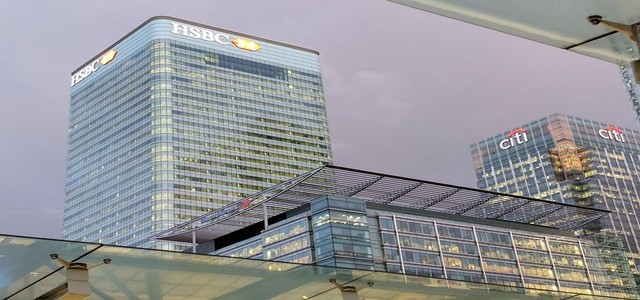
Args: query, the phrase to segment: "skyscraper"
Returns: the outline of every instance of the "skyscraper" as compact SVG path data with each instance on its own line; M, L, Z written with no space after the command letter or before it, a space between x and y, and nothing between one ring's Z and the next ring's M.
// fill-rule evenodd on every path
M170 17L153 17L71 73L71 105L64 227L64 239L144 247L170 249L170 246L148 240L149 236L321 165L332 162L318 53L312 50Z
M514 129L472 144L471 149L478 187L483 189L605 209L612 211L608 216L603 218L596 224L592 224L592 230L609 236L614 235L620 239L625 247L637 261L640 250L640 180L640 132L621 128L612 125L561 114L553 114Z
M631 66L627 63L620 63L619 65L621 77L622 77L625 90L629 97L635 116L636 120L640 123L640 99L638 98L640 93L640 85L636 83L633 75L633 71Z

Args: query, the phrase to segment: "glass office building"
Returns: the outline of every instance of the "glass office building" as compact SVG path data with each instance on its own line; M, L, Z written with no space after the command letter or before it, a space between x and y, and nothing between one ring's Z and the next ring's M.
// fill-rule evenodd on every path
M332 161L318 53L312 50L170 17L153 17L71 73L71 104L64 226L64 239L141 247L171 249L171 245L150 241L149 236L221 207L240 197L246 196Z
M639 100L640 92L640 84L636 83L633 74L633 70L629 63L619 63L620 73L623 81L624 87L628 95L637 121L640 125L640 98Z
M606 296L624 297L630 295L622 289L615 289L622 284L622 279L609 276L602 258L603 253L589 241L580 240L571 233L547 228L540 228L441 214L397 209L393 206L375 205L356 198L325 196L313 201L300 213L273 225L267 230L245 241L220 249L212 254L318 265L326 266L389 272L473 282L480 282L514 287Z
M637 264L640 247L640 180L640 132L621 128L612 125L561 114L554 114L470 145L479 188L505 193L509 193L585 206L602 208L612 211L608 216L587 226L587 231L598 233L601 238L615 236L619 239L636 262L631 261L632 266Z
M608 211L536 199L490 192L334 166L324 166L277 186L240 200L235 204L176 227L155 238L179 241L194 236L193 252L344 268L395 273L424 277L507 286L527 294L545 294L551 291L622 298L634 296L633 279L629 270L616 269L618 262L613 260L611 249L598 246L590 240L576 237L573 232L606 215Z

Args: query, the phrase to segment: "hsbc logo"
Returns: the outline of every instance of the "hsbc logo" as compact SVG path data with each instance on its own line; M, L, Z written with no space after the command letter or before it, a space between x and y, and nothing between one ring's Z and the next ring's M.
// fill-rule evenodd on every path
M622 143L626 142L623 132L621 128L614 126L610 125L606 127L606 128L598 130L598 135L603 138L605 139L617 141Z
M518 128L511 131L507 134L507 138L501 141L500 141L499 145L500 149L506 150L516 146L524 143L528 141L527 131L526 130L522 128Z
M231 42L228 34L214 32L214 31L198 27L180 23L172 22L173 28L172 33L178 34L189 37L209 41L214 41L225 46Z
M216 32L212 30L186 24L176 22L172 22L172 33L192 38L215 42L222 45L234 44L237 48L254 52L260 50L262 47L255 42L247 39L239 38L232 39L228 34L224 33Z
M105 65L112 61L118 52L114 50L110 50L105 53L99 58L95 60L81 69L76 73L72 75L71 80L71 86L73 86L89 76L100 68L101 65Z

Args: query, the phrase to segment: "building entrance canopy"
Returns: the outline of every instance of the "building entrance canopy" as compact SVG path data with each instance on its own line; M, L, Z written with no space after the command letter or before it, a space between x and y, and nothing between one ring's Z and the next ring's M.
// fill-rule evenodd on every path
M607 1L595 0L567 0L563 1L547 0L514 1L504 0L476 1L470 0L388 0L390 1L477 25L586 55L614 63L635 61L639 58L637 44L623 34L604 26L594 26L588 22L587 16L600 15L606 20L627 25L637 24L640 20L640 2L636 1L616 0Z
M94 267L88 270L88 296L78 296L70 298L68 293L65 299L138 299L348 299L337 285L341 285L344 291L352 287L361 299L468 299L475 298L500 299L605 299L596 296L527 289L388 273L276 262L144 249L16 236L0 235L0 299L59 299L54 297L43 297L56 290L61 290L58 295L65 293L60 287L66 284L71 288L72 276L67 277L70 271L60 266L50 255L54 254L70 262L80 262Z

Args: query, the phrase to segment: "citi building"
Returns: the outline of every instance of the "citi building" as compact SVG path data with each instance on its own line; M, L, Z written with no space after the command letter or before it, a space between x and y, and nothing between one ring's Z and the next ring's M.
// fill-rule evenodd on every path
M179 246L150 241L150 236L307 171L332 161L318 52L312 50L170 17L153 17L71 73L71 103L64 225L64 239L176 250Z
M608 216L590 224L582 234L594 237L601 244L625 250L632 268L637 265L640 249L640 182L638 177L640 170L640 132L633 130L620 128L614 125L561 114L553 114L470 145L479 188L494 191L556 201L564 203L610 210Z

